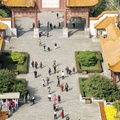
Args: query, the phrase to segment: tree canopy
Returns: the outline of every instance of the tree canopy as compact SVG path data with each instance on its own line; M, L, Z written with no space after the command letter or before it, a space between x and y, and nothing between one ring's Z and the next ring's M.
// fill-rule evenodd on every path
M120 99L120 90L118 90L117 86L113 84L112 80L104 76L98 74L94 74L90 76L89 77L87 80L87 90L91 95L92 96L98 98L102 98L108 101L115 101L117 98L117 100Z

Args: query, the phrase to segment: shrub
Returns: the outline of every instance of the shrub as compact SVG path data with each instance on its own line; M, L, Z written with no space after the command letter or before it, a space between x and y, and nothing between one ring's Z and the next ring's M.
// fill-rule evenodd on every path
M11 53L11 57L13 61L18 63L19 64L23 64L25 59L25 55L22 53L16 51Z
M96 53L91 51L84 51L80 52L77 56L77 59L80 64L81 62L81 65L89 67L90 66L95 66L97 64L97 60L98 60L96 56Z

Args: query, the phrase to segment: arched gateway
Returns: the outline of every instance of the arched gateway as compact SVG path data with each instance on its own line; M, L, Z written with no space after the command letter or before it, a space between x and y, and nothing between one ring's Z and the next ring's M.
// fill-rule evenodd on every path
M17 38L17 31L15 27L15 19L19 17L29 17L34 18L35 27L34 30L34 38L37 38L39 33L38 24L37 25L38 18L37 13L45 11L52 11L63 12L64 14L64 23L63 32L63 36L68 36L67 19L71 18L72 17L80 17L84 18L86 22L85 29L88 30L89 26L89 15L90 7L96 5L98 2L98 0L2 0L2 4L3 4L7 6L11 7L12 13L12 31Z

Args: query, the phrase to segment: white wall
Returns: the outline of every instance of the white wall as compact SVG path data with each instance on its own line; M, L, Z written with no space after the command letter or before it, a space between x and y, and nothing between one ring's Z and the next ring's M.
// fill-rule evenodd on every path
M96 31L98 31L94 28L94 24L104 19L106 16L111 17L116 16L114 15L118 16L118 13L108 13L110 14L106 13L108 14L103 14L103 16L101 16L98 20L94 19L96 20L90 20L90 33L92 36L96 36Z
M0 22L1 22L7 25L8 27L5 32L6 34L6 36L12 36L11 27L11 20L0 20Z

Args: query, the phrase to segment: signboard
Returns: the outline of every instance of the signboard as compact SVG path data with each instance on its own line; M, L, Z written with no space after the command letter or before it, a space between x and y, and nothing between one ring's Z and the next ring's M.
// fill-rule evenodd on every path
M42 8L59 8L59 0L42 0Z

